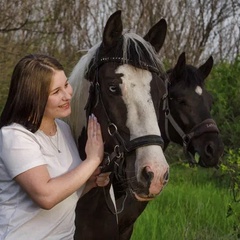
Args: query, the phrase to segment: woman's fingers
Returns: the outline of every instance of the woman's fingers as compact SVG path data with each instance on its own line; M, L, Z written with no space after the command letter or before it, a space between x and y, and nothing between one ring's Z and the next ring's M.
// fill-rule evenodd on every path
M89 117L88 130L88 136L100 140L102 137L100 124L98 123L97 118L93 115L95 114L91 114Z
M110 181L110 177L109 179L110 172L105 172L107 173L102 173L97 176L96 181L97 186L102 187L107 186Z
M88 137L90 137L94 138L96 135L97 128L96 125L97 121L96 117L92 114L89 116L88 129Z
M100 124L97 122L96 125L97 128L96 133L97 135L96 136L98 141L101 140L102 142L102 136Z
M101 162L103 158L103 151L104 146L103 145L103 141L102 137L100 124L97 122L97 118L92 114L89 116L88 127L88 131L87 129L88 137L87 142L85 148L86 154L88 159L96 160Z

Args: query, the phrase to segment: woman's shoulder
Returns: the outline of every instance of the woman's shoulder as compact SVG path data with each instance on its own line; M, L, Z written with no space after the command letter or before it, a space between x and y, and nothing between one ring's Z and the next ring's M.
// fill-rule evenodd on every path
M7 135L13 137L13 135L24 135L26 134L30 136L34 136L34 134L30 131L20 124L16 123L12 123L12 124L2 127L0 130L3 135Z
M12 124L5 126L0 129L0 141L1 143L6 145L7 146L16 146L20 147L21 146L25 146L28 144L32 146L32 144L36 144L37 147L38 145L38 141L34 133L33 133L21 125L16 123L12 123Z

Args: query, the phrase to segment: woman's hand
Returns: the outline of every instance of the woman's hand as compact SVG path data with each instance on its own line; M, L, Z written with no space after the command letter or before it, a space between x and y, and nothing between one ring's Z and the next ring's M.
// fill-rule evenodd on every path
M107 186L110 180L109 176L111 172L109 172L101 173L101 169L99 166L94 172L90 178L89 178L88 182L91 182L93 187L98 187L96 186L102 187L106 186L106 184Z
M110 181L110 180L109 176L111 172L104 172L106 173L101 173L96 177L96 181L95 181L97 186L102 187L107 186Z
M109 175L112 173L110 172L101 173L101 169L99 166L93 173L86 183L85 189L84 190L82 194L82 196L93 188L96 187L103 187L108 185L110 181Z
M101 161L102 163L104 151L104 146L101 131L100 125L97 121L97 118L92 114L93 115L89 116L88 127L87 131L88 135L88 138L86 144L85 150L87 157L87 159L97 161L98 161L100 165Z

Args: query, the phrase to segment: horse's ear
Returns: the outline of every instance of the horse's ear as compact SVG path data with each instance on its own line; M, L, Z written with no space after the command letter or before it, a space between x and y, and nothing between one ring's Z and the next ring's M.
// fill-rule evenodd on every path
M186 64L186 59L185 52L182 52L179 57L177 63L174 68L177 68L182 69L182 66L183 68Z
M165 19L162 19L158 22L153 26L152 26L148 32L144 37L145 40L147 41L155 48L156 52L159 52L164 42L166 36L167 28L167 23Z
M177 62L172 71L173 79L174 81L178 81L176 80L180 79L184 78L184 75L186 71L186 61L185 52L184 52L182 53L181 53L179 57Z
M103 41L104 47L108 48L109 47L114 46L115 44L119 39L122 35L123 28L122 23L121 14L121 10L118 10L110 16L105 26L103 34Z
M197 69L201 72L201 73L204 79L206 79L210 73L212 69L214 61L213 62L213 58L211 55L206 62Z

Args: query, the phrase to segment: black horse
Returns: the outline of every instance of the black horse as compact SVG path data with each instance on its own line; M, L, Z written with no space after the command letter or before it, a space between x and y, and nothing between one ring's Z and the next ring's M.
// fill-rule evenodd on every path
M202 167L217 167L219 163L219 160L223 153L223 143L217 126L210 113L213 101L212 97L204 86L205 80L211 72L213 65L213 59L211 55L207 61L198 68L191 65L186 64L185 52L179 56L177 63L174 68L168 71L169 78L166 82L166 86L167 92L161 104L159 123L166 149L170 141L182 145L187 158L190 164L198 164ZM193 158L196 153L198 154L199 158L198 162Z
M174 68L168 71L169 78L165 80L166 92L161 102L159 124L164 142L164 150L166 149L170 141L174 142L182 146L190 165L199 165L203 167L218 167L219 160L223 153L224 147L216 124L212 118L210 112L212 104L212 98L210 94L203 85L213 66L213 58L211 57L202 65L198 68L191 65L186 64L185 52L179 56L177 63ZM134 223L144 210L148 202L140 202L130 196L125 200L124 209L118 215L119 239L124 240L130 239L133 229ZM123 203L122 198L117 198L116 203L118 210L122 207ZM199 155L199 159L195 161L194 154Z
M160 100L165 92L164 79L165 75L158 57L153 47L146 41L138 35L131 33L122 34L121 11L116 11L108 20L104 29L102 42L93 47L79 62L74 69L69 79L74 91L72 102L72 113L68 121L79 144L80 157L85 158L84 148L86 140L86 121L90 113L94 113L100 122L104 141L105 157L102 171L112 171L112 181L123 199L122 207L124 207L124 202L129 196L140 201L148 201L155 198L162 190L168 180L168 165L162 151L163 143L158 123L159 117ZM115 201L114 193L111 200L111 184L105 188L95 188L80 198L76 211L76 228L75 239L119 239ZM164 39L158 31L149 32L149 38L161 45ZM155 29L162 26L166 27L165 21L160 21ZM105 215L105 211L111 214Z

